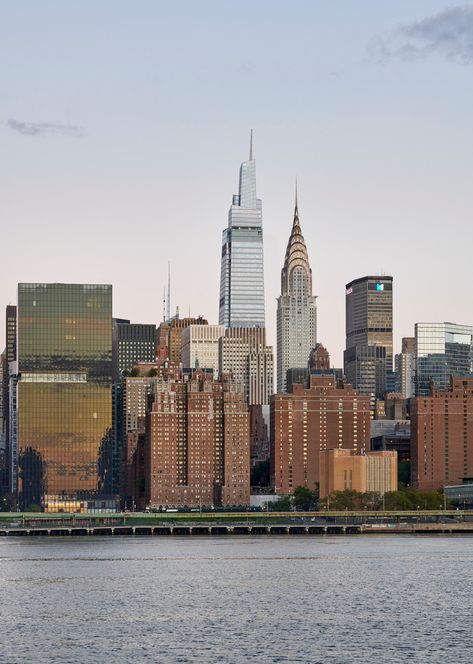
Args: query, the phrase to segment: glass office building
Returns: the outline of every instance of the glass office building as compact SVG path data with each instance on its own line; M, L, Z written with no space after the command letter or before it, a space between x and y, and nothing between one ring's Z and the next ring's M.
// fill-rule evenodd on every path
M85 511L88 501L99 501L112 492L112 436L112 287L107 285L62 284L18 284L18 358L17 401L18 493L20 508L37 505L48 511L75 509Z
M416 396L430 395L430 385L433 380L437 389L448 389L451 376L464 376L470 374L472 370L472 353L473 327L445 322L447 323L416 323L415 328L415 388Z
M219 311L219 324L228 327L265 327L265 321L263 243L262 214L262 201L256 197L256 183L255 162L250 146L250 158L240 166L239 195L234 195L228 218L228 226L223 232L221 263L221 277Z

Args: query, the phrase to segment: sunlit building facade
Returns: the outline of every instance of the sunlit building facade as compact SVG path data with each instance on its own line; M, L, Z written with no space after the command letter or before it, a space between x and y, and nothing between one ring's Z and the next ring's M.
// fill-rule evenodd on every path
M103 500L112 493L112 334L112 287L107 285L62 284L18 284L18 379L16 383L16 405L18 464L18 495L20 507L39 506L50 512L58 506L63 510L83 510L85 505Z
M239 193L234 195L228 218L228 227L223 231L221 261L221 278L219 308L219 324L228 327L265 327L265 321L262 203L256 196L256 181L255 162L251 146L249 160L242 163L240 170Z

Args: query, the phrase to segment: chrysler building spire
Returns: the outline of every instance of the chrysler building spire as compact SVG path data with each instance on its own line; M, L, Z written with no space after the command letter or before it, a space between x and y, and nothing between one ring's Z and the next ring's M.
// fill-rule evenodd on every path
M301 227L299 217L297 183L296 183L295 204L293 222L281 274L281 295L278 299L277 318L277 388L279 393L286 390L286 373L288 369L297 368L306 368L308 364L309 354L316 343L316 298L312 293L312 271L310 267L307 249Z

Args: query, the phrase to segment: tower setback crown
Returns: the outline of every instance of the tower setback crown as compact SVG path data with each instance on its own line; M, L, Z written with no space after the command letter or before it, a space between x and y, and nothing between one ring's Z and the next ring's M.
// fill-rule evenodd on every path
M312 296L312 273L309 262L308 254L304 238L302 234L299 217L297 194L297 184L296 189L294 215L292 229L287 246L284 264L281 273L281 295L294 295L298 294L308 296Z

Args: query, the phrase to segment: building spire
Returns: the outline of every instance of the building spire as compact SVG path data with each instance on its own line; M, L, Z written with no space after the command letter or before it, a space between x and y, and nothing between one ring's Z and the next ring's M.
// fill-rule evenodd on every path
M297 181L297 177L296 175L295 186L295 202L294 215L293 226L298 225L300 225L299 221L298 204L298 190Z
M253 159L253 131L254 130L250 129L250 145L249 160L252 161Z

